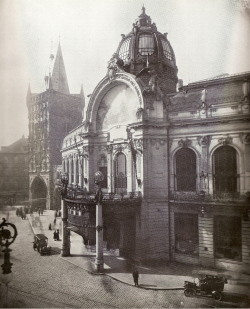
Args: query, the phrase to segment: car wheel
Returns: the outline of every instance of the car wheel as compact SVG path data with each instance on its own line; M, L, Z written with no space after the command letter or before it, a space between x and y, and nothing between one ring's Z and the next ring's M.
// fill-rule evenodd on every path
M217 291L214 291L212 294L214 299L218 301L222 300L222 293Z
M186 288L185 290L184 288L184 295L187 297L191 297L195 295L195 290L190 288Z

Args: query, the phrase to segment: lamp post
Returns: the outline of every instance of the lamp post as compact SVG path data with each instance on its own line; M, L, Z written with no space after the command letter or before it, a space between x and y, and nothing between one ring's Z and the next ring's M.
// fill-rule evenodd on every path
M10 262L10 252L12 251L9 247L15 240L17 236L17 230L15 225L11 223L7 223L5 218L3 218L1 223L0 226L0 246L5 248L5 249L1 251L4 253L4 263L1 265L2 269L1 282L6 285L7 289L6 298L7 300L8 294L8 284L11 282L13 275L11 270L13 263Z
M61 206L62 226L62 243L61 256L69 256L70 254L70 244L69 231L67 230L68 222L67 223L68 217L68 213L65 201L65 199L67 195L67 188L69 180L68 177L68 173L62 173L61 176L62 187L61 190Z
M97 273L102 273L103 271L103 263L104 265L103 258L103 228L102 207L102 202L103 196L101 188L101 183L104 179L104 178L103 174L99 171L97 171L94 176L94 181L97 186L97 189L95 197L96 205L96 257L95 264Z

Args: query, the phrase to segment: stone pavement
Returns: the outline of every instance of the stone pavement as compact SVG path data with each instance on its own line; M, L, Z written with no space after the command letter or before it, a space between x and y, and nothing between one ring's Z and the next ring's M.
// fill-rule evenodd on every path
M138 263L136 265L139 272L139 288L159 290L158 289L168 290L175 289L183 289L183 285L185 280L193 281L198 271L211 272L211 269L195 265L186 265L178 263L170 263L166 265L154 264L147 265ZM27 216L34 233L44 233L48 238L53 251L60 253L62 242L53 240L53 233L55 229L59 229L61 235L62 224L60 216L56 218L56 222L54 225L54 211L50 210L46 210L41 216L36 213ZM68 257L60 257L85 270L94 274L95 248L90 246L86 246L83 244L82 237L71 231L71 255ZM132 270L132 266L129 261L124 258L117 256L115 252L104 250L104 273L114 279L122 282L126 284L133 285ZM216 271L228 278L228 284L225 284L224 292L243 295L250 297L250 275L242 274L225 270ZM49 230L49 223L52 227L52 230Z

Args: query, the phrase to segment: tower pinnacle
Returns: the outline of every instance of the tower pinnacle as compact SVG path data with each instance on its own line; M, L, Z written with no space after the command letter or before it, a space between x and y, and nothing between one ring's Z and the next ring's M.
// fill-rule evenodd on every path
M69 89L66 72L64 64L64 62L62 54L60 42L59 43L55 61L51 79L52 85L54 90L62 93L69 94Z

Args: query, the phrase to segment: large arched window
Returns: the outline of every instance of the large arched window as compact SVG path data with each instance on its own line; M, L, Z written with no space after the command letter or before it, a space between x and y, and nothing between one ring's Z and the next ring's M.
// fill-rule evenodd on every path
M196 191L196 156L193 150L192 150L188 148L182 148L176 152L175 158L176 170L176 175L175 173L176 181L176 190L179 191Z
M237 192L237 155L236 151L233 147L225 145L227 146L222 146L215 150L213 157L213 178L214 192Z
M126 156L122 153L121 152L117 154L115 160L115 192L118 193L126 193L127 189L127 167Z

